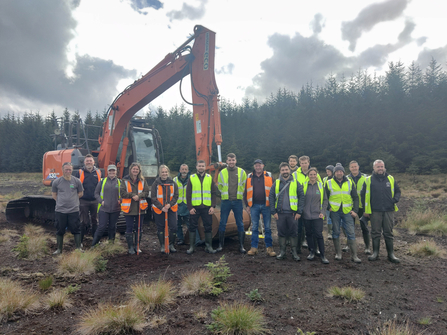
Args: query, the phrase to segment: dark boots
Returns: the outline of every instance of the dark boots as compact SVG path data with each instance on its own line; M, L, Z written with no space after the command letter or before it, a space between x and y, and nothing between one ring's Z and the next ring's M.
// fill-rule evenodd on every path
M218 252L222 251L223 249L225 237L225 231L220 231L218 232L219 236L219 245L217 249L215 250Z
M357 247L356 240L347 240L348 245L351 252L351 260L356 263L361 263L361 260L358 258L357 253Z
M338 237L337 239L333 238L333 242L335 251L335 260L341 260L342 258L341 247L340 243L340 239Z
M81 250L82 252L81 245L81 235L79 234L75 234L73 235L74 237L75 247L77 250Z
M216 250L213 249L212 244L212 232L205 232L205 252L212 254L216 253Z
M244 248L245 235L245 231L241 232L238 232L239 243L240 245L239 249L240 253L245 254L246 252L246 250Z
M131 233L126 233L125 236L128 246L128 253L131 254L135 254L135 251L133 239L133 234Z
M400 263L400 260L394 256L393 239L385 239L385 242L388 256L388 260L391 262L396 263Z
M370 234L368 233L363 233L363 237L365 246L365 254L370 255L371 255L370 244Z
M142 253L141 248L138 247L141 246L141 244L142 232L140 232L139 236L137 232L132 233L134 234L134 243L135 251L137 251L137 248L139 248L138 253Z
M370 256L368 258L369 261L375 261L379 258L380 242L380 237L376 238L375 237L372 241L373 249L373 254Z
M279 260L282 260L286 258L286 237L278 237L278 240L280 248L280 253L275 257Z
M300 257L298 255L297 251L297 247L299 242L298 241L299 238L297 237L290 237L291 245L292 256L295 261L300 261Z
M174 244L176 240L177 234L175 232L171 232L170 230L169 235L169 249L170 253L174 253L177 252L177 251L174 246Z
M56 235L57 243L57 250L52 254L54 255L58 255L62 253L63 247L63 242L64 236Z
M159 240L159 242L161 247L160 252L163 253L165 252L165 248L164 244L165 240L164 232L157 232L157 236Z
M195 244L196 232L189 232L189 236L190 246L188 250L185 252L189 255L193 254L195 250Z

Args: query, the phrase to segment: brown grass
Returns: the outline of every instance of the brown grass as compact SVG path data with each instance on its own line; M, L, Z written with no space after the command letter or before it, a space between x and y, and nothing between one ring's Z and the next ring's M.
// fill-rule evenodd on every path
M83 252L76 250L67 254L62 254L59 259L58 272L64 275L74 276L78 276L83 274L88 275L96 272L97 271L104 271L103 266L105 267L104 261L101 256L100 252L96 250L90 250Z
M380 327L378 329L371 332L371 335L422 335L426 333L413 330L407 321L403 324L398 324L395 320L391 321L388 321L386 322Z
M30 290L23 288L20 284L9 279L0 278L0 322L6 321L9 318L15 313L18 312L28 313L34 311L40 307L39 296Z
M187 274L183 277L179 291L179 295L184 296L203 294L207 294L210 293L213 287L213 275L207 270L198 270L198 271Z
M359 289L349 286L345 287L341 287L333 286L328 289L328 292L330 296L341 298L346 300L350 302L354 301L358 301L364 298L365 294L364 290Z
M141 305L145 309L151 311L155 310L162 309L173 303L175 301L176 291L172 282L160 279L156 282L150 283L146 283L142 282L131 286L131 290L129 293L131 297L133 303Z
M48 309L65 309L71 307L72 307L72 302L68 295L69 293L64 289L57 289L48 294L48 295L45 300L45 307Z
M422 257L437 257L444 258L446 253L441 247L437 245L435 241L431 239L427 240L423 240L417 243L410 246L410 253L415 256Z
M153 329L156 328L160 327L162 325L167 323L167 319L166 316L157 316L157 315L150 319L149 323L149 327Z
M15 237L19 236L18 232L16 230L10 229L3 229L1 230L0 231L0 243L5 243L10 241L11 237Z

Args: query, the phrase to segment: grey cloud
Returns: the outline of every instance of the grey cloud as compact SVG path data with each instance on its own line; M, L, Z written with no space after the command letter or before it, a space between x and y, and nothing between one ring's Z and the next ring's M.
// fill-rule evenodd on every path
M317 35L318 34L322 31L322 29L325 25L325 21L324 23L323 18L322 14L318 13L314 15L314 19L311 21L310 25L313 31L313 33Z
M32 106L32 110L41 110L41 106L59 106L83 112L89 109L96 110L102 110L117 93L116 86L119 80L126 77L135 76L135 72L127 70L108 61L88 56L77 56L73 71L75 77L67 78L65 71L70 64L66 54L68 44L74 36L73 32L76 27L76 23L71 14L72 2L68 0L64 1L56 1L46 0L30 1L0 1L0 58L3 64L0 68L0 113L11 111L19 111Z
M427 41L427 37L423 36L425 37L421 37L416 40L418 46L422 46Z
M183 3L182 8L181 10L175 10L171 11L166 14L170 19L171 21L176 20L180 20L187 19L194 20L199 19L203 17L205 13L205 6L208 1L209 0L201 0L199 5L198 7L194 7L187 4L188 3Z
M424 48L424 50L419 53L418 58L416 62L420 65L421 69L425 69L429 64L431 62L432 58L435 59L438 64L446 65L447 61L447 45L445 46L440 48L432 49Z
M148 8L153 8L157 10L161 8L163 8L163 4L161 1L157 0L130 0L130 4L133 9L139 13L142 14L146 15L148 13L147 12L141 10Z
M349 50L354 51L358 40L364 32L368 32L378 23L387 21L391 21L402 15L402 14L406 7L409 0L388 0L383 2L370 5L361 10L357 17L352 21L342 22L342 39L350 42Z
M234 64L232 63L230 63L226 65L221 67L220 69L216 70L216 73L219 74L232 74L234 68Z

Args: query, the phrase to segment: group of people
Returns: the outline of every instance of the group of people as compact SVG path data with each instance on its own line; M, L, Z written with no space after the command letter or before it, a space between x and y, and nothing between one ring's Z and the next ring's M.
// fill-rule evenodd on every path
M371 176L360 173L358 162L352 161L349 165L350 174L346 176L344 167L340 164L326 166L327 177L321 178L316 168L310 166L310 157L290 155L288 162L281 162L279 179L274 180L270 172L265 171L263 162L259 159L254 161L252 172L248 174L241 168L236 166L236 154L228 153L226 161L227 166L219 172L217 186L206 172L206 161L199 160L196 164L196 173L190 174L187 164L181 164L179 175L171 179L169 168L165 165L159 166L159 175L151 187L151 204L162 254L176 252L175 244L185 244L182 225L186 225L189 235L189 248L186 254L194 254L197 245L204 243L206 253L214 253L222 251L224 247L226 226L230 212L233 212L237 227L240 253L254 255L258 254L259 235L261 214L263 220L266 254L279 260L286 259L286 246L290 246L293 259L299 262L302 246L309 249L308 260L314 260L318 255L323 264L327 264L323 234L324 220L327 216L328 237L333 241L336 261L342 259L340 237L341 229L345 233L352 261L359 263L354 227L355 219L359 218L365 245L365 251L370 261L378 260L381 234L384 235L388 258L391 262L400 263L393 250L393 226L394 216L400 196L400 189L392 176L387 173L383 160L376 160L373 164L373 172ZM64 163L62 177L53 182L53 196L56 201L56 219L58 248L55 254L62 253L64 229L69 228L74 236L76 248L82 248L82 239L87 230L89 216L92 222L93 246L98 243L103 234L108 230L109 241L114 242L118 215L122 211L126 220L126 240L130 254L139 253L144 217L148 210L149 185L145 182L139 163L132 163L128 175L121 180L116 177L116 165L109 165L106 178L101 179L101 172L95 168L92 155L86 155L84 162L85 166L78 171L79 179L73 176L71 163ZM217 250L212 247L212 219L219 195L221 199L218 235L219 244ZM245 233L243 221L244 208L251 217L251 249L247 252L244 247ZM279 255L274 251L271 227L271 216L276 219L279 247ZM200 239L198 225L200 217L203 223L204 241ZM371 233L373 250L371 255L368 222L371 221ZM99 226L96 228L96 211L99 217Z

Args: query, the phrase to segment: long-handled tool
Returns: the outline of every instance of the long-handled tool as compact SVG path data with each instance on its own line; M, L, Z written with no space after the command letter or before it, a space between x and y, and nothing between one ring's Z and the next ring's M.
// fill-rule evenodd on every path
M138 256L140 251L139 245L140 243L140 239L141 223L141 210L138 202L139 213L138 217L138 221L137 237L136 250Z
M260 215L260 218L258 226L258 234L259 238L265 238L264 232L264 228L263 219ZM246 235L252 236L252 231L251 229L253 225L253 223L252 218L250 213L250 220L251 224L249 228L246 233ZM259 235L259 226L261 228L261 232Z
M165 214L165 241L164 245L165 249L165 254L169 254L170 253L169 246L169 237L168 218L168 211L166 211ZM169 184L165 184L165 191L166 197L163 205L164 205L165 207L168 202L168 189L170 189L170 185Z

